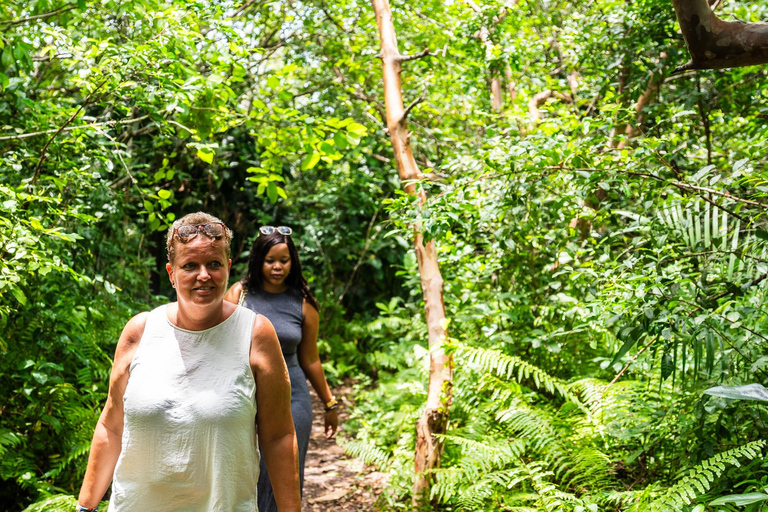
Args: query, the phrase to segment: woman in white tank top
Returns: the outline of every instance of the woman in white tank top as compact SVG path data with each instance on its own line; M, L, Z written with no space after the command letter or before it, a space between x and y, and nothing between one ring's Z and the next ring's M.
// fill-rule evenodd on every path
M165 511L169 512L256 511L259 466L257 432L280 512L300 512L297 448L290 406L290 382L275 332L268 319L223 300L229 275L231 233L219 219L200 212L177 220L169 231L167 241L169 277L177 292L178 301L138 315L127 323L117 345L106 404L97 423L77 510L94 511L112 482L109 512Z

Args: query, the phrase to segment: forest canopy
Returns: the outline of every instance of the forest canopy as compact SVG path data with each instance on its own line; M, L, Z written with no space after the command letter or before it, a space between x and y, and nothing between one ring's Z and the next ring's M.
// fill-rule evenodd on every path
M131 316L174 298L165 274L165 231L176 218L201 209L219 217L234 230L232 282L244 276L251 243L260 225L290 225L321 312L320 351L330 381L353 383L356 402L340 442L347 452L391 475L377 506L382 510L511 511L759 511L768 504L768 467L765 462L768 355L766 310L768 175L765 149L768 136L768 68L746 60L735 67L694 64L723 57L703 48L698 56L670 1L534 0L397 2L344 0L283 1L11 0L0 5L0 501L9 510L70 510L83 476L93 429L106 396L111 360L121 328ZM704 3L721 22L764 31L768 3L718 0ZM441 431L428 434L438 461L414 476L418 421L430 410L439 411ZM396 37L399 116L386 81L389 55L380 8L391 9L392 37ZM430 361L439 352L445 363L435 409L429 409ZM425 280L425 257L433 258L439 280ZM429 285L443 308L436 331ZM402 170L405 143L412 153L410 174Z

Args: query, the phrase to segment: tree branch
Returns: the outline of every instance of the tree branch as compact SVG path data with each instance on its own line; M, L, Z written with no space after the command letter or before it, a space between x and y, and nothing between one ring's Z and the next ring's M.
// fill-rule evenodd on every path
M684 189L700 191L724 197L739 202L750 205L768 209L768 204L758 202L742 198L738 196L731 195L730 193L720 191L704 187L701 187L679 182L669 182L673 185L679 188Z
M0 21L0 25L7 25L6 30L12 26L30 21L47 18L65 12L75 9L77 7L74 5L67 7L63 8L53 11L37 15L19 19L14 20L10 20Z
M539 107L545 103L552 95L553 91L549 90L545 90L536 94L529 100L528 104L530 123L535 124L539 121L541 116L540 114Z
M246 2L234 12L232 16L233 18L239 15L244 11L254 4L256 0L249 0Z
M424 88L421 95L410 103L405 109L403 114L403 118L407 118L411 110L416 106L426 100L426 91Z
M436 54L430 52L429 48L425 48L424 50L416 54L410 55L400 55L398 59L400 63L422 58L428 56L436 56Z
M632 364L634 364L640 355L646 351L658 338L658 334L649 340L632 358L621 370L606 387L604 390L616 383Z
M142 116L142 117L119 121L114 120L110 121L98 122L90 124L73 126L68 126L63 129L53 129L10 136L0 136L0 141L24 139L51 133L70 131L81 129L85 129L97 127L134 124L142 121L150 117L149 115Z
M359 256L358 260L353 268L349 278L345 284L344 289L336 301L340 303L352 284L352 282L357 271L362 264L366 253L367 253L375 236L370 236L371 231L383 204L383 202L379 202L379 204L367 227L366 234L366 239L364 247ZM389 199L389 195L385 198L385 199Z
M692 69L720 69L762 64L768 63L768 23L760 23L726 22L717 17L712 10L707 0L672 0L681 31L692 59L687 63L675 69L672 74Z
M46 143L43 148L34 173L29 185L33 186L37 179L45 158L47 149L53 141L75 118L84 108L89 103L92 96L102 87L106 84L109 79L109 77L103 81L90 93L88 95L84 101L77 110L52 136Z

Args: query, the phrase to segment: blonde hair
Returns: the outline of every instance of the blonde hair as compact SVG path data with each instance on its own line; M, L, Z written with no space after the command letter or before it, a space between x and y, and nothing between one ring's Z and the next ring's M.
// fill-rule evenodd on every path
M174 235L176 228L185 225L198 225L208 223L220 223L224 224L220 219L204 212L197 212L188 214L177 220L171 225L167 233L166 242L166 247L168 262L173 263L175 256L175 247L178 239ZM231 242L233 235L232 231L225 226L224 235L214 240L223 239L228 259L231 254Z

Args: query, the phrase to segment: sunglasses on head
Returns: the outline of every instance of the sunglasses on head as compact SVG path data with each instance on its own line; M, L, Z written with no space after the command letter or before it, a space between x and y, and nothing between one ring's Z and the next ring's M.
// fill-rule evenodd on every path
M292 228L285 226L273 227L275 226L263 226L259 228L259 232L264 235L270 235L276 232L283 235L288 236L292 235Z
M222 222L210 222L196 225L182 225L174 228L174 234L181 242L186 243L192 240L201 232L209 238L218 238L224 236L227 228Z

